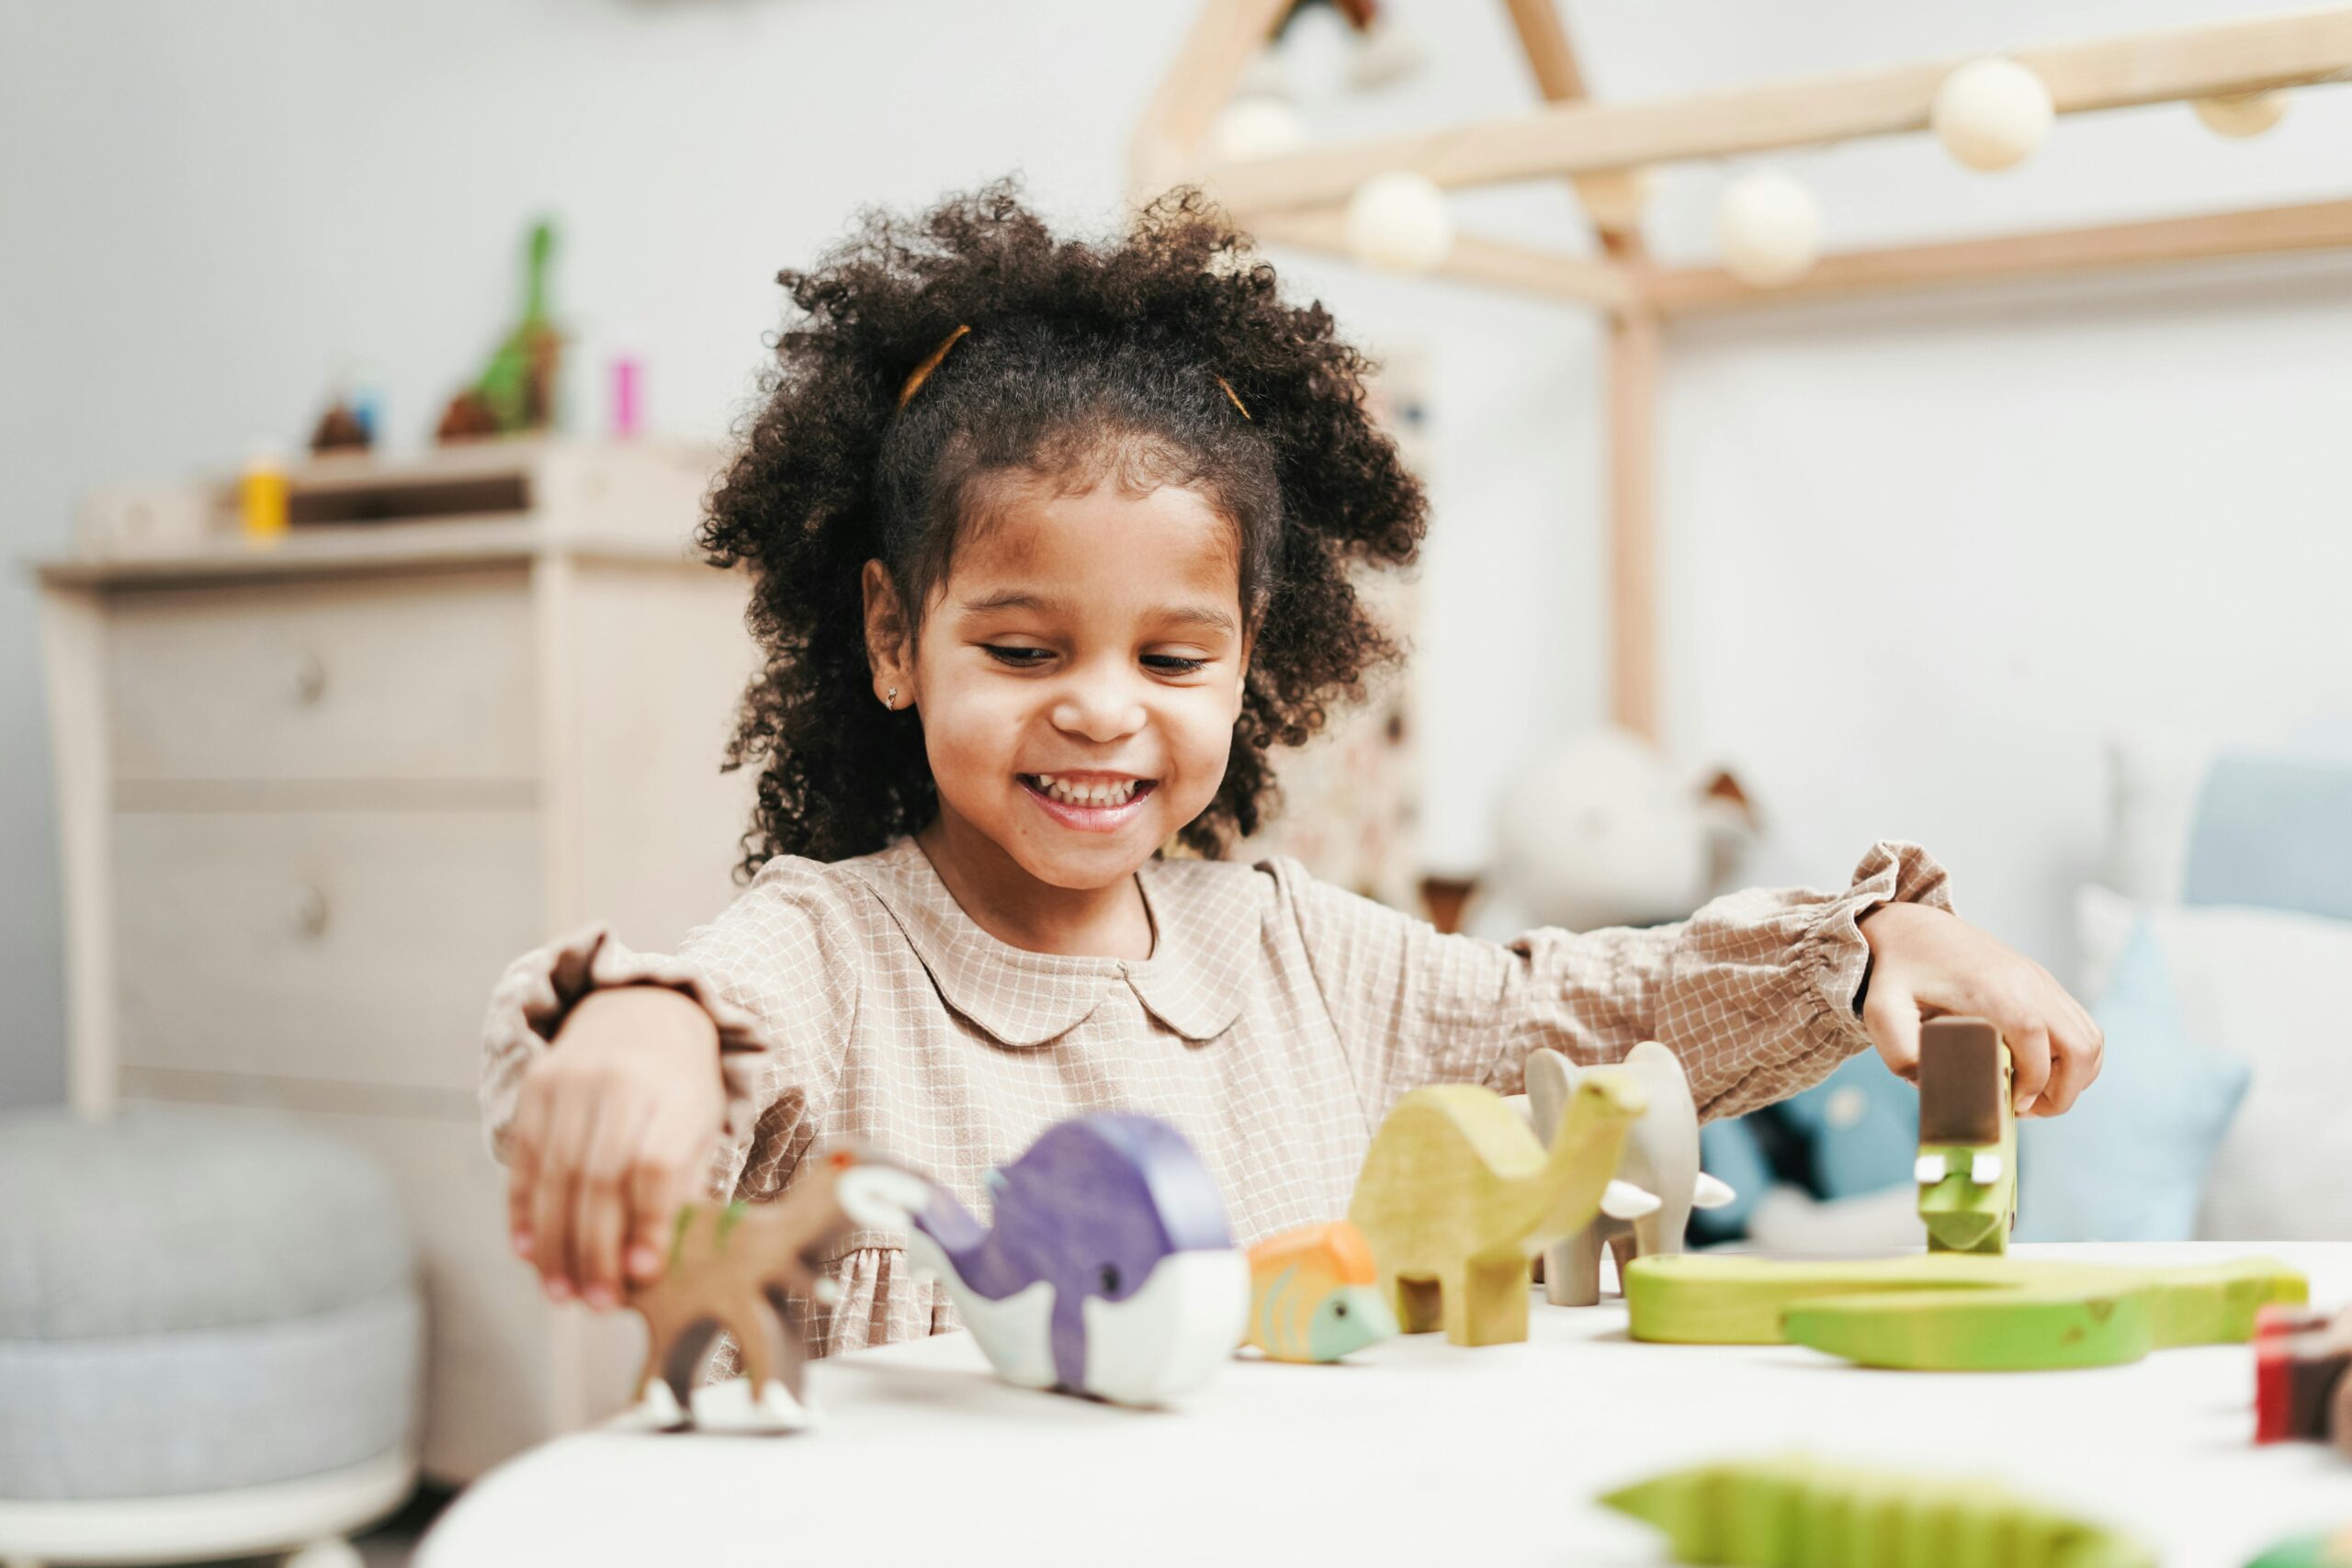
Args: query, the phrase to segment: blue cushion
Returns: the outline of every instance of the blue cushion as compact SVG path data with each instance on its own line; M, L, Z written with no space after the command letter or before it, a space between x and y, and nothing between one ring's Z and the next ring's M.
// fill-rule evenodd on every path
M1827 1201L1875 1192L1911 1182L1917 1152L1917 1093L1913 1087L1889 1071L1874 1050L1848 1058L1825 1079L1780 1104L1780 1114L1809 1143L1815 1194Z
M1700 1131L1702 1169L1731 1185L1736 1194L1732 1202L1713 1210L1694 1210L1690 1219L1694 1236L1703 1241L1720 1240L1744 1235L1747 1217L1775 1178L1749 1118L1740 1117L1709 1122Z
M2214 757L2199 790L2182 877L2182 902L2199 905L2245 905L2352 919L2352 762L2277 755L2226 753Z
M2066 1114L2026 1121L2019 1126L2019 1240L2171 1242L2191 1239L2210 1161L2246 1091L2252 1072L2247 1064L2199 1047L2190 1040L2154 931L2143 915L2113 967L2107 990L2092 1010L2108 1039L2102 1075Z
M1820 1083L1792 1097L1746 1116L1713 1122L1701 1129L1702 1168L1733 1185L1736 1199L1724 1208L1693 1213L1693 1239L1711 1244L1744 1235L1749 1213L1770 1187L1781 1180L1798 1180L1816 1198L1834 1201L1909 1183L1917 1151L1917 1095L1911 1087L1889 1072L1873 1051L1849 1059Z

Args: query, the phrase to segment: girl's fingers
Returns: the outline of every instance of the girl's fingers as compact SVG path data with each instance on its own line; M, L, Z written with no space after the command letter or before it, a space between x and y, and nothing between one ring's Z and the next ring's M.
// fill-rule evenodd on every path
M2079 1057L2063 1047L2053 1048L2051 1074L2042 1092L2030 1114L2045 1117L2059 1115L2068 1110L2087 1082Z
M599 1310L617 1303L620 1285L619 1254L628 1225L626 1186L629 1168L635 1163L651 1109L632 1096L600 1095L598 1115L575 1189L573 1231L574 1283L585 1303Z
M2014 1066L2013 1092L2015 1108L2018 1115L2035 1114L2037 1102L2050 1081L2052 1071L2052 1044L2050 1032L2038 1019L2027 1018L1997 1022L2008 1045Z
M671 1246L675 1217L684 1200L685 1165L673 1154L649 1142L631 1173L628 1184L629 1224L624 1263L629 1282L644 1283L659 1276Z
M2070 1021L2052 1026L2052 1057L2051 1076L2034 1112L2040 1115L2055 1115L2064 1112L2097 1077L2103 1063L2103 1037L2096 1023L2086 1019L2080 1024Z
M1863 1007L1863 1023L1890 1070L1908 1082L1917 1080L1920 1024L1919 1004L1915 997L1892 976L1883 973L1874 977Z
M553 1110L533 1201L534 1263L540 1271L548 1297L559 1302L571 1299L575 1270L571 1228L574 1187L594 1127L594 1100L582 1095L566 1095Z
M517 1254L527 1260L534 1251L534 1206L542 1164L541 1152L545 1131L545 1096L527 1079L521 1092L508 1137L509 1182L507 1191L509 1228Z

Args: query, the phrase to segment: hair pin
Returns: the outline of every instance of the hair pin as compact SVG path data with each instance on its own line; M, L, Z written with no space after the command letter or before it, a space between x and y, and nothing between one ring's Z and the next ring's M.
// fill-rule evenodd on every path
M956 326L941 344L915 367L903 384L897 400L897 407L903 409L944 360L950 351L971 329L967 323ZM1245 420L1254 423L1254 419L1230 383L1221 375L1213 378L1237 411Z
M897 406L903 409L956 343L970 331L968 324L960 324L909 375L898 396Z

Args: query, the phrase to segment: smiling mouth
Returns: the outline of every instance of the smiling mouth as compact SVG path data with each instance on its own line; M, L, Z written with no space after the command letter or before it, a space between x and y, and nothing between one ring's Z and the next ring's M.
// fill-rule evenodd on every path
M1023 786L1034 794L1060 806L1079 810L1113 810L1135 803L1156 788L1158 780L1128 778L1111 780L1073 779L1058 775L1024 773L1017 775Z

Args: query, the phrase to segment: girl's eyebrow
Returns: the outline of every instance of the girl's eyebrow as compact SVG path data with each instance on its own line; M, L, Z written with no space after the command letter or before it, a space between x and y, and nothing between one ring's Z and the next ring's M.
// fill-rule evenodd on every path
M1028 610L1041 615L1069 616L1073 607L1064 599L1008 589L989 595L961 601L958 607L967 614L982 615L1007 610ZM1231 635L1238 635L1238 625L1233 615L1214 607L1200 605L1163 605L1147 612L1147 619L1192 623Z

